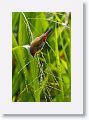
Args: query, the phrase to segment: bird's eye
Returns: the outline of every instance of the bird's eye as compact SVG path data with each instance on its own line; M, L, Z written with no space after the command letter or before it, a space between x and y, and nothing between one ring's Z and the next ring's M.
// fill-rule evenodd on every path
M43 39L44 39L44 42L46 42L47 36L46 34Z

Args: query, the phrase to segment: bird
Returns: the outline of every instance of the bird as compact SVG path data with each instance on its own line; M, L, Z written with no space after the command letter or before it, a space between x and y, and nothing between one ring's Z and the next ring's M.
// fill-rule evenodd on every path
M29 47L29 45L23 47L28 48L29 48L29 50L32 56L34 57L37 51L42 50L46 42L47 38L49 34L52 30L52 28L49 28L47 31L38 37L37 37L33 40L32 41Z

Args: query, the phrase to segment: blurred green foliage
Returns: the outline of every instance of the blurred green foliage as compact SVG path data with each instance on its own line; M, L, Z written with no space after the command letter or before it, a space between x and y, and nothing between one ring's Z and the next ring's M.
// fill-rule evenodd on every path
M12 15L12 101L15 102L70 102L71 100L71 13L61 12L21 12L13 12ZM21 47L23 45L30 44L33 39L39 36L46 31L46 30L51 27L52 28L52 32L51 33L48 37L47 41L44 47L41 51L38 51L34 58L29 51Z

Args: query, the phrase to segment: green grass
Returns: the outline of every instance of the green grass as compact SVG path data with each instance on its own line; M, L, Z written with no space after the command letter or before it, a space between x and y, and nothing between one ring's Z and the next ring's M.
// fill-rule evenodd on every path
M12 101L15 102L70 102L71 100L71 13L59 12L21 12L13 12L12 15ZM52 28L52 32L51 33L48 37L47 41L43 49L37 52L35 56L33 57L30 53L30 51L28 51L24 48L21 46L25 45L30 44L33 39L39 36L46 31L46 30L51 27Z

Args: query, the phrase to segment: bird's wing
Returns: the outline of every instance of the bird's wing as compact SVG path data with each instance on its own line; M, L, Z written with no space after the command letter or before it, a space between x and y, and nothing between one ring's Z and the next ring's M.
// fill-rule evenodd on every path
M42 41L41 42L40 37L37 37L36 39L32 41L31 46L34 47L39 47L41 45Z

